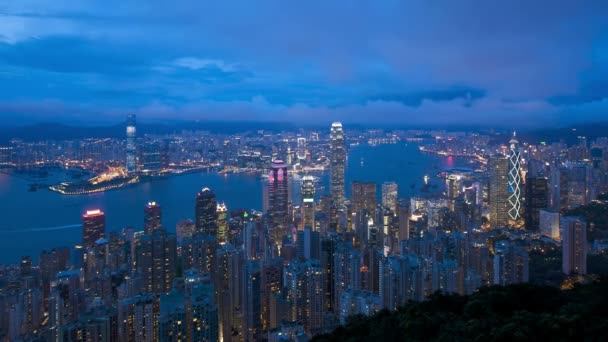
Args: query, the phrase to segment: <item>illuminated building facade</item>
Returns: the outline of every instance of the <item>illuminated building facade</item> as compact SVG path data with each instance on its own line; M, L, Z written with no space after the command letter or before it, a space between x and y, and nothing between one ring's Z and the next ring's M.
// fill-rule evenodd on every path
M160 205L154 201L150 201L144 208L144 230L145 234L151 234L156 231L162 229L162 214Z
M136 117L134 114L130 114L127 118L126 131L126 170L128 173L132 173L136 171Z
M302 223L300 229L301 230L307 227L309 227L314 230L316 229L315 224L315 206L314 202L315 198L315 189L314 178L311 176L307 175L302 178L302 186L301 190L302 194Z
M331 127L330 136L330 151L331 155L330 172L330 194L338 210L342 210L344 208L345 196L345 168L346 160L345 137L342 125L340 122L334 122Z
M274 160L268 178L268 219L270 235L276 246L281 246L283 237L287 233L288 219L289 188L287 165L280 160Z
M508 186L509 193L508 202L509 206L508 213L511 220L517 220L521 218L522 185L521 176L521 156L519 148L519 143L514 134L509 143L509 161Z
M587 224L583 217L569 216L562 216L560 219L561 230L563 234L562 239L562 263L563 273L567 275L574 274L583 275L587 274Z
M393 213L397 213L397 204L398 190L398 186L396 182L384 182L382 185L382 204L383 208L389 208Z
M509 216L509 203L508 199L510 195L509 190L509 186L507 177L508 173L509 162L508 158L502 155L495 155L490 157L488 162L489 184L490 223L493 228L506 226L508 224Z
M200 233L217 236L217 228L218 220L216 196L213 191L208 188L203 188L197 195L195 207L195 232Z
M228 243L228 226L227 217L228 211L225 203L217 203L217 243Z
M82 217L82 227L83 237L82 242L83 246L91 248L95 246L95 242L100 239L105 237L105 215L99 208L94 210L88 210Z

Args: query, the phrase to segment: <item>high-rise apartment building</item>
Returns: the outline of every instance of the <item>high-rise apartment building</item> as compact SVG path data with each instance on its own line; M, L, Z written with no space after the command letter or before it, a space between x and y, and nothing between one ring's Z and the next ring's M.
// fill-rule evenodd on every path
M227 219L228 211L225 203L218 203L217 208L217 242L221 244L228 242L228 223Z
M587 272L587 224L583 217L569 216L562 216L560 219L561 230L563 234L562 239L562 267L563 273L567 275L574 274L585 275Z

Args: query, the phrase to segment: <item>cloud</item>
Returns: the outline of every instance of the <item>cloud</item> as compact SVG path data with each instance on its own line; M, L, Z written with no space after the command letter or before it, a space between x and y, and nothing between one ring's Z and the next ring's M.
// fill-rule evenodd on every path
M59 0L19 0L0 3L0 101L30 103L28 113L35 112L36 105L54 99L85 121L91 113L114 113L136 109L161 117L203 118L209 111L230 118L246 115L263 120L323 120L327 117L373 122L383 121L432 123L459 119L500 124L505 117L521 119L521 124L575 122L583 117L596 118L608 95L604 80L608 78L608 2L591 0L584 2L556 0L489 2L476 1L444 2L413 1L337 2L315 1L288 3L269 0L208 2L180 0L169 3L139 0L130 1L78 2Z

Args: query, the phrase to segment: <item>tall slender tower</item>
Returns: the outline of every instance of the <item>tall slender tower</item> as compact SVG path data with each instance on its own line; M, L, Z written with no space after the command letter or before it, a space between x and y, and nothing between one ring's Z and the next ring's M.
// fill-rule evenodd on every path
M492 227L493 228L507 226L509 217L508 212L510 207L508 200L509 194L508 171L509 162L508 158L502 155L492 155L488 161L489 185L490 222Z
M508 199L509 205L508 213L511 220L516 220L520 219L521 215L521 155L519 149L519 144L514 132L513 136L509 143L509 171L508 175L509 195Z
M276 245L281 246L283 237L287 230L288 220L288 203L289 199L288 186L288 176L287 165L280 160L273 161L271 170L268 179L268 219L270 235Z
M301 230L304 230L308 225L313 230L315 230L315 223L314 219L315 211L314 207L315 189L314 180L312 176L307 175L302 178L302 223Z
M213 191L208 188L204 188L197 195L195 207L195 232L211 235L217 237L218 220L217 205L216 197Z
M126 170L129 174L136 170L136 146L135 142L136 136L136 117L133 113L127 116L126 133Z
M341 122L334 122L331 127L330 136L331 164L330 162L330 193L333 200L339 210L342 210L344 206L345 196L345 165L346 159L345 138Z

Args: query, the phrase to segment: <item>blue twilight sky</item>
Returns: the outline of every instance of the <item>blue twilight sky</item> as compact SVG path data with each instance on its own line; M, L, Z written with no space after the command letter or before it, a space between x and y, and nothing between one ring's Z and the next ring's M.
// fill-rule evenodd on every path
M127 113L136 113L141 120L179 119L252 120L322 123L335 120L357 123L407 124L463 123L515 126L512 121L526 118L520 125L549 126L608 119L608 1L515 0L495 1L442 0L304 1L101 0L97 1L57 0L1 0L0 5L0 121L6 124L57 121L80 123L106 123L122 121Z

